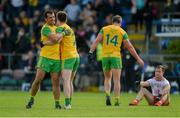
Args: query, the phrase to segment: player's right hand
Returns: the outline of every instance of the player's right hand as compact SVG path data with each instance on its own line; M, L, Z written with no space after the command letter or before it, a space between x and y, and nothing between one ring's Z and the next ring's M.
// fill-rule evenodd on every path
M93 52L89 52L88 55L88 60L89 62L93 62Z
M155 99L155 103L161 100L162 95L160 93Z
M62 41L63 35L59 33L58 34L57 32L57 37L56 42L59 43L60 43L61 39Z
M135 81L136 86L139 86L141 81Z

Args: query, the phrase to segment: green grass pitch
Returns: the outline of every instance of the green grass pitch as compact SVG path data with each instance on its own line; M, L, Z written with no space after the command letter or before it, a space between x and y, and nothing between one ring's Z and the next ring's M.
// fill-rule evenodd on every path
M35 98L35 104L32 109L27 109L26 110L25 105L29 98L29 93L27 92L15 91L0 91L0 117L54 117L180 117L180 95L171 95L171 102L170 106L159 107L151 106L147 106L147 104L145 100L142 101L139 106L128 106L128 103L134 98L136 94L132 94L122 93L120 98L121 104L120 106L108 106L110 107L105 106L105 97L104 93L97 93L79 92L75 92L75 93L72 100L72 108L71 110L67 110L63 109L59 110L54 109L54 102L52 92L42 92L40 91ZM64 105L64 96L62 92L61 95L62 97L60 101L62 105L63 103Z

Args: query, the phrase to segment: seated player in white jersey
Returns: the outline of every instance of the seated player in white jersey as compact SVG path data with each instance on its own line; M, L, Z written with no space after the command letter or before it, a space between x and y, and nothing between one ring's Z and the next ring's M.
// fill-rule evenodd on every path
M170 86L169 82L163 75L165 71L165 67L161 65L158 65L155 70L155 76L152 78L146 81L141 81L140 83L140 87L141 87L139 92L138 93L136 97L129 105L132 106L137 106L139 103L143 98L144 96L147 101L149 105L162 106L168 106L170 102ZM152 93L145 88L147 87L151 87L152 91Z

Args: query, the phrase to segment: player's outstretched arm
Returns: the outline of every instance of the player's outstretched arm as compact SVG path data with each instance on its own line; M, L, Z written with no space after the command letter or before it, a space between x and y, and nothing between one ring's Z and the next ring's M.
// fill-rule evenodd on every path
M96 39L93 43L91 47L90 46L90 50L88 54L88 60L89 62L93 62L93 53L96 48L97 44L102 40L102 34L99 33Z
M142 67L144 67L144 62L139 56L133 46L130 42L129 40L123 40L123 44L125 45L127 49L131 54L137 61L140 65Z
M91 47L89 52L91 52L91 53L95 51L93 50L95 50L98 43L100 43L100 41L101 41L103 37L102 34L99 33L97 37L96 38L96 39L93 43Z

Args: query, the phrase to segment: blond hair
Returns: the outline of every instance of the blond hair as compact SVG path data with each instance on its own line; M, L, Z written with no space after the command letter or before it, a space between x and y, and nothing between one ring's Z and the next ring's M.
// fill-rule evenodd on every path
M157 67L155 68L162 69L163 74L164 73L166 68L168 68L162 65L157 65Z

